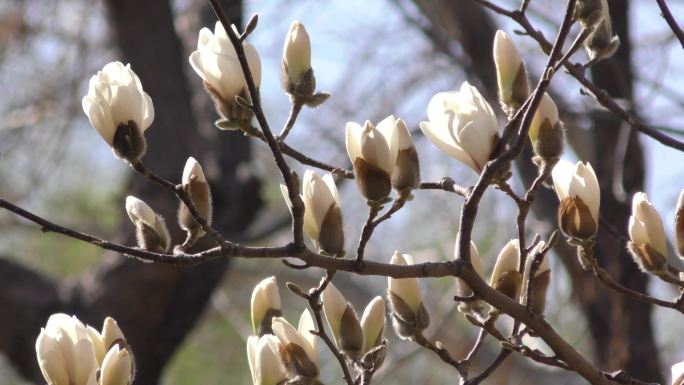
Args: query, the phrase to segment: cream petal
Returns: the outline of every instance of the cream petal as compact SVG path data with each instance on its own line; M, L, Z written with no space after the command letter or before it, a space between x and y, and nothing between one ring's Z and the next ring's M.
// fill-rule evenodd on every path
M129 385L132 369L132 359L127 349L120 350L117 344L109 350L102 363L100 385Z
M79 340L74 346L73 369L71 373L74 377L72 379L76 385L80 385L87 384L92 372L96 370L98 365L97 364L93 343L87 338Z
M289 195L288 190L286 185L280 184L280 190L285 200L287 206L290 212L291 214L292 212L292 204L289 198Z
M400 278L400 279L388 277L388 287L390 291L402 299L415 314L418 310L422 302L421 297L420 285L417 278ZM396 265L413 265L413 260L411 256L407 254L402 254L397 251L396 250L391 259L390 263Z
M363 332L364 340L362 351L363 355L375 346L374 345L384 328L386 320L385 305L385 301L381 296L377 296L365 307L360 323Z
M143 132L150 126L154 119L155 114L153 105L152 100L148 94L143 92L142 95L143 95L142 110L143 110L141 128Z
M318 358L317 349L318 337L310 332L313 331L317 331L316 324L309 310L305 309L300 317L298 326L298 330L300 334L306 342L304 347L307 354L314 364L318 365Z
M90 326L87 326L87 331L90 339L93 345L98 365L101 365L103 359L107 351L105 347L103 338L101 334L97 330Z
M114 134L115 136L116 127L112 120L111 113L109 106L103 103L95 97L89 94L83 98L82 103L83 109L91 124L106 142L111 146L113 142Z
M316 173L309 169L305 172L303 184L303 200L306 208L312 216L318 230L320 229L327 213L331 206L335 201L333 195L329 190L327 184Z
M243 46L247 60L250 71L256 87L260 87L261 81L261 64L260 57L255 47L248 43L244 43Z
M322 178L323 182L327 185L328 189L332 195L333 197L334 202L340 207L341 207L338 189L337 188L335 182L331 173L326 173Z
M352 163L353 164L356 158L362 157L360 139L363 134L363 128L358 124L354 122L348 122L346 126L346 138L345 143L347 152Z
M457 133L460 147L466 151L476 165L478 170L482 170L490 158L493 147L493 137L489 136L486 122L481 119L477 119L466 124Z
M341 321L347 307L347 303L346 299L340 291L331 283L329 283L325 290L322 292L321 297L325 317L339 348L341 348L339 340L340 335Z
M142 109L143 98L139 91L135 87L129 86L122 86L112 85L110 88L112 92L112 99L111 108L112 118L115 125L126 123L130 120L135 121L141 127L143 120Z
M516 239L512 239L503 247L498 256L490 280L490 286L493 286L501 277L505 272L513 270L517 271L519 266L520 254L518 240Z
M198 38L197 49L200 50L206 47L214 38L214 36L210 29L203 27L199 32Z
M552 171L552 176L555 190L560 200L562 200L569 197L569 186L572 181L574 173L575 167L572 163L566 160L560 159L554 167Z
M280 349L277 337L270 335L265 335L259 339L256 351L256 357L255 362L257 370L256 372L259 379L259 385L275 385L280 384L288 377L279 354Z
M644 226L643 222L639 221L635 216L630 216L628 227L628 231L631 241L636 245L640 245L650 243L649 240L648 234Z
M258 370L256 362L257 349L259 340L259 337L253 335L248 337L247 342L247 356L253 383L255 385L259 385L259 379Z
M429 140L440 150L447 155L465 164L477 172L480 171L470 155L463 150L450 136L445 135L447 132L445 127L438 127L430 122L420 122L420 129Z

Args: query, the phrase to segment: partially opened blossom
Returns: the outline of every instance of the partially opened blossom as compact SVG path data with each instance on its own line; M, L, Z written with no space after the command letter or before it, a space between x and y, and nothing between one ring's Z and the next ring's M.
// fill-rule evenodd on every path
M140 80L128 64L124 66L121 62L116 61L107 64L96 75L92 76L89 82L88 94L82 99L82 106L92 125L102 137L112 148L117 157L135 163L145 153L146 147L144 132L151 124L154 118L154 109L150 96L144 92Z
M668 253L666 238L663 224L660 216L648 198L647 194L643 192L639 192L634 195L632 202L632 214L629 219L628 230L630 238L630 243L629 247L635 261L643 271L648 271L657 272L662 270L665 266Z
M238 105L234 99L238 95L249 101L246 81L235 50L222 24L217 21L213 32L208 28L202 28L199 33L197 48L189 57L190 63L195 72L203 79L205 88L214 100L218 112L226 122L218 126L222 128L238 128L243 124L250 121L252 117L251 111ZM259 56L253 45L243 42L242 44L252 77L257 88L260 86L261 76L261 64Z
M150 208L144 201L129 195L126 199L126 210L130 219L136 227L136 235L138 246L143 249L158 252L166 252L170 245L170 235L164 219Z
M275 335L267 334L260 337L254 336L250 336L247 341L247 351L248 361L252 375L253 385L278 385L287 379L287 372L282 361L280 354L280 341Z
M559 223L561 231L568 237L587 240L593 238L598 229L599 218L600 192L598 181L593 169L589 163L578 162L574 165L568 161L560 160L555 166L552 172L554 187L560 201L558 212Z
M317 336L310 332L316 330L315 324L309 311L305 310L302 315L299 322L299 326L296 330L285 318L277 317L273 318L272 325L273 332L278 338L282 346L281 352L283 362L289 371L293 376L300 375L309 378L317 378L319 374L317 347Z
M496 117L491 107L476 88L464 81L459 91L441 92L433 96L429 103L427 111L428 121L420 122L420 128L429 140L443 152L468 166L478 173L480 173L490 158L498 140L498 125Z

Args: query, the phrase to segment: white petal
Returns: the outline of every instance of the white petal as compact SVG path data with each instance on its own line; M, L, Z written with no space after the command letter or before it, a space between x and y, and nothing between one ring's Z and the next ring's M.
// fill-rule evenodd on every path
M185 186L189 184L193 180L200 182L207 182L201 166L194 157L189 157L185 165L182 178L182 184Z
M575 166L570 162L561 158L554 167L552 171L552 176L555 190L560 200L562 200L569 197L568 191L569 187L574 175Z
M512 270L518 271L520 256L519 245L517 239L512 239L501 250L498 256L491 276L490 285L493 286L501 277L505 273Z
M400 278L400 279L388 277L388 286L389 290L404 301L414 313L418 311L422 302L419 282L417 278ZM389 263L396 265L412 265L413 261L411 256L407 254L401 254L396 250Z
M156 221L156 213L143 201L137 198L129 195L126 199L126 204L125 204L127 213L132 222L138 226L141 222L153 228Z
M461 148L448 133L448 128L446 127L439 126L431 122L421 122L420 125L421 130L428 139L443 152L447 155L463 163L479 173L481 171L470 155Z
M362 316L360 324L363 331L364 339L362 354L364 354L372 348L384 328L386 320L385 305L385 301L381 296L376 296L366 307Z
M361 138L363 134L363 128L359 124L352 122L348 122L346 126L346 140L345 142L348 155L352 163L352 165L357 158L362 157L361 150Z
M325 317L339 348L341 348L339 340L340 334L341 321L347 306L347 301L340 291L331 283L329 283L325 290L322 292L321 296Z
M331 173L326 173L322 178L323 182L327 185L329 190L331 193L336 204L340 207L341 207L339 195L335 182Z
M298 330L300 334L304 339L307 342L304 346L306 352L312 362L318 366L318 360L317 347L318 337L310 332L312 331L316 331L316 324L309 310L305 309L300 317L298 326Z

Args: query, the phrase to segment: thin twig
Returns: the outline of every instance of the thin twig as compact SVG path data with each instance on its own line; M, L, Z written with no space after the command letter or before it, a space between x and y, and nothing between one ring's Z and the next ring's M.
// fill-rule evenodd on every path
M676 21L670 11L665 1L666 0L656 0L657 3L661 11L662 16L666 21L668 25L675 35L679 41L681 46L684 48L684 32L678 25Z
M293 127L296 120L301 110L303 105L300 103L292 101L292 104L290 113L287 121L284 127L281 132L276 139L279 142L283 142Z
M363 264L365 247L367 243L371 237L375 227L373 223L374 219L378 214L382 206L372 204L369 208L369 212L367 220L362 228L360 239L358 243L356 255L355 262L360 268Z
M454 359L448 351L447 349L442 346L439 342L435 344L428 340L422 333L423 332L418 332L413 339L417 344L427 349L432 351L444 362L450 365L456 369L460 376L464 378L467 377L467 370L465 366L460 362Z

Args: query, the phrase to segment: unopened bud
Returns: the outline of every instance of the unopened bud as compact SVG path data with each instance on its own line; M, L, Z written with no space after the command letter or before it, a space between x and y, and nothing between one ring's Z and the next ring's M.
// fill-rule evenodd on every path
M575 5L573 15L573 19L579 21L583 28L592 28L608 16L608 5L606 0L578 0Z
M417 278L396 278L388 277L388 299L392 313L393 325L396 332L400 337L406 339L411 338L421 331L428 327L430 320L429 315L421 299L420 288L419 283ZM407 254L401 254L396 250L390 263L396 265L413 265L413 258Z
M345 298L333 284L331 282L321 294L324 313L329 326L333 335L337 347L351 358L355 359L360 357L363 344L363 333L355 312Z
M510 116L523 104L529 95L529 86L527 76L527 72L517 49L508 34L503 31L498 30L495 36L493 47L493 54L496 67L500 103L505 112Z
M418 156L410 134L406 125L402 119L391 120L386 119L377 126L379 130L391 129L393 131L392 135L396 135L398 143L398 150L395 168L391 176L392 187L396 190L400 197L408 197L412 190L416 188L420 185L420 169ZM393 124L389 124L394 120ZM383 126L386 121L387 123Z
M564 142L564 134L562 122L559 119L559 115L557 107L549 95L545 93L542 98L530 125L529 134L534 152L539 159L537 162L541 165L540 161L550 164L555 164L558 160L563 150Z
M290 26L284 45L282 63L282 81L285 91L290 94L294 98L306 99L312 96L315 89L315 77L311 65L311 48L309 35L301 22L295 21Z
M517 239L511 239L504 247L499 254L496 261L491 277L490 286L512 299L517 301L522 283L522 276L518 270L520 258L519 244Z
M167 251L170 245L170 238L168 230L164 220L160 215L155 213L144 201L129 195L126 199L126 209L129 217L136 227L136 233L137 243L140 248L151 251L163 253Z
M586 240L593 238L598 230L600 198L600 191L597 179L593 169L589 163L578 162L575 166L567 161L561 160L555 166L552 172L554 187L559 198L558 219L561 231L567 236L571 238Z
M376 296L366 307L361 319L361 327L363 331L363 345L362 354L367 354L372 349L381 344L386 320L385 311L385 301L381 296Z
M675 215L675 242L676 250L680 258L684 258L684 190L682 190L679 197Z
M211 224L212 218L212 205L209 185L206 179L201 166L194 158L190 157L187 161L183 173L182 184L184 189L190 198L198 214L209 224ZM199 224L194 218L185 204L181 201L178 215L180 227L196 238L204 234Z
M588 54L590 61L596 61L605 59L611 57L617 50L620 44L620 40L618 36L613 34L610 18L606 16L595 28L595 29L584 42L584 46Z
M263 280L254 287L251 298L251 313L253 332L255 335L260 336L273 333L271 328L272 318L282 316L281 301L276 278L273 276Z

